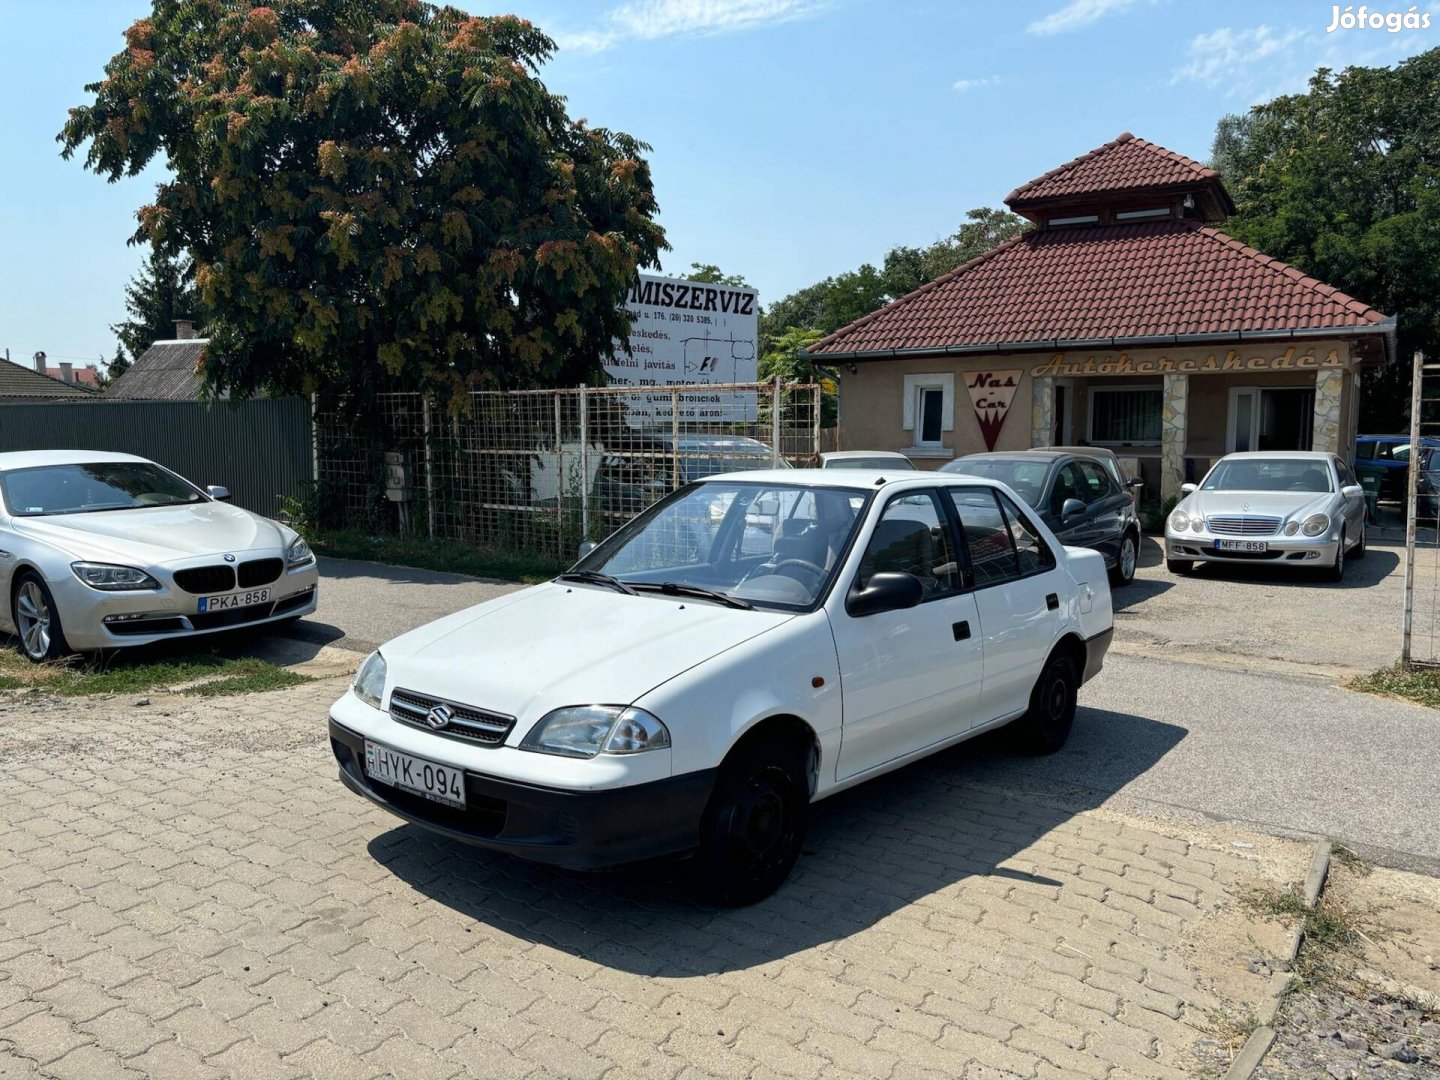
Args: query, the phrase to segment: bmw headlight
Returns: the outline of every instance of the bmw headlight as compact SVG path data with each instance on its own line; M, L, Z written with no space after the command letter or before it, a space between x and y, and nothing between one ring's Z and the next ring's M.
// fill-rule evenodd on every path
M287 554L288 568L293 569L305 566L315 561L315 557L309 545L303 537L297 537L295 541L290 545Z
M670 747L669 731L659 719L641 709L615 705L588 705L559 708L542 717L521 743L522 750L579 758L592 758L598 754L629 754Z
M1306 519L1302 526L1302 530L1306 536L1313 537L1321 535L1329 528L1330 520L1325 513L1317 513Z
M71 569L83 583L92 588L103 591L125 591L154 590L160 588L159 583L145 571L129 566L84 562L74 562Z
M1184 511L1175 510L1172 514L1169 520L1171 529L1176 532L1183 532L1187 530L1190 524L1189 517Z
M352 686L353 691L360 700L377 709L381 708L381 703L387 675L386 661L379 652L375 651L370 654L360 666Z

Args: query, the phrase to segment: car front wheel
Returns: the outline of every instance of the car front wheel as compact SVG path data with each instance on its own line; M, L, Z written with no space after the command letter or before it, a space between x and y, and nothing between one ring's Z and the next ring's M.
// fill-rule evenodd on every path
M1362 523L1359 538L1351 554L1352 559L1361 559L1365 557L1367 551L1366 532L1366 526Z
M1130 583L1134 578L1138 557L1138 545L1136 533L1127 532L1122 539L1117 556L1116 564L1110 573L1112 585L1122 586Z
M704 900L726 906L741 906L757 902L772 893L789 875L801 851L808 815L808 790L802 753L781 743L762 741L739 747L723 764L701 825L700 847L695 857L696 882Z
M1346 555L1345 550L1347 542L1346 535L1342 529L1337 545L1336 555L1332 566L1326 569L1325 575L1327 580L1334 582L1343 582Z
M1038 755L1054 753L1064 745L1072 728L1077 706L1079 676L1072 658L1057 652L1049 658L1032 691L1028 711L1012 725L1018 747L1025 752Z
M59 615L50 591L38 574L28 571L19 576L12 598L12 620L16 628L21 650L30 661L38 663L60 658L68 652Z

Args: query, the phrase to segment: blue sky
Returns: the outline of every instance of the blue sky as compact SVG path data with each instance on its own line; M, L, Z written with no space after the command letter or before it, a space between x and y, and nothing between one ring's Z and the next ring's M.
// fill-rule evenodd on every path
M882 0L517 0L512 7L547 31L562 46L541 77L569 99L571 113L649 141L662 222L672 245L663 269L678 276L695 260L745 274L767 302L828 275L880 260L895 243L924 244L953 231L969 207L999 204L1012 187L1126 130L1204 160L1219 116L1302 86L1315 67L1389 63L1440 43L1440 13L1428 31L1327 30L1333 6L1318 2L1187 2L1159 0L1037 0L1031 3L886 2ZM149 6L132 0L0 0L0 148L0 348L25 363L36 350L82 362L114 353L109 325L123 316L123 287L141 254L125 243L160 171L112 185L59 158L53 135L121 42L121 30ZM479 13L502 9L469 1L460 5Z

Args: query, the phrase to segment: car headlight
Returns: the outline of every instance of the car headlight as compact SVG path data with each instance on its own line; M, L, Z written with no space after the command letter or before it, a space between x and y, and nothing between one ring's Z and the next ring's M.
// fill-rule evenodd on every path
M360 666L352 686L353 691L360 700L377 709L381 708L381 703L387 675L386 661L378 650L370 654Z
M288 568L293 569L307 565L315 561L314 553L303 537L297 537L295 541L290 545L287 554Z
M669 731L658 718L639 708L615 705L586 705L556 709L542 717L521 743L522 750L580 758L592 758L598 754L629 754L670 747Z
M1293 536L1299 531L1300 525L1298 522L1292 521L1285 525L1283 532L1287 536Z
M1323 533L1329 528L1330 522L1328 515L1321 513L1317 513L1306 519L1302 526L1302 530L1306 536L1313 537L1318 536Z
M1201 532L1204 527L1204 520L1202 515L1192 513L1190 521L1192 530L1196 532Z
M1189 517L1185 512L1177 510L1172 513L1170 520L1170 525L1173 531L1178 532L1183 532L1187 530L1189 526Z
M160 585L151 575L137 568L120 565L84 562L74 562L71 569L83 583L92 588L103 591L131 591L160 589Z

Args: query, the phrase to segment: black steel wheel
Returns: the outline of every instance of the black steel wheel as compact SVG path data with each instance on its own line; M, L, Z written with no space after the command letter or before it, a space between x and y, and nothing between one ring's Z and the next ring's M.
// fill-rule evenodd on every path
M1039 755L1054 753L1062 747L1068 739L1076 713L1080 675L1072 659L1061 652L1055 652L1048 660L1033 688L1028 711L1012 725L1017 746L1024 752Z

